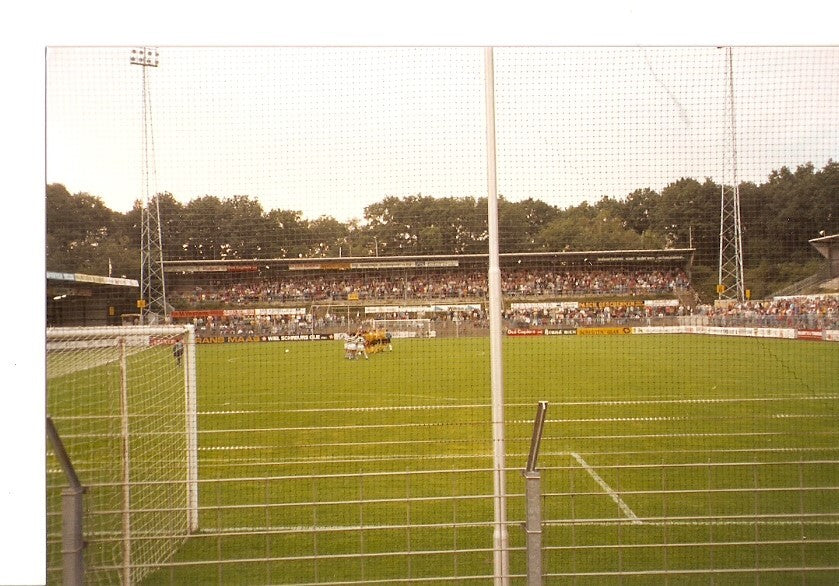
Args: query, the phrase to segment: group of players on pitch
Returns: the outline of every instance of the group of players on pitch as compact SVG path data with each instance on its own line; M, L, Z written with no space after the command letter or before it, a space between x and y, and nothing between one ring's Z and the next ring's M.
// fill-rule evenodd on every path
M353 360L361 358L369 359L369 354L386 350L393 351L391 332L385 330L364 331L360 330L354 335L350 335L345 342L344 346L346 359Z

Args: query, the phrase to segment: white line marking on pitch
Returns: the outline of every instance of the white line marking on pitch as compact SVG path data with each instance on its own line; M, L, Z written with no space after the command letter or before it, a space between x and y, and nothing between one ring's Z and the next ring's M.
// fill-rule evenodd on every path
M301 525L297 526L229 526L225 527L207 526L202 526L200 531L221 533L230 532L298 531L305 532L347 530L359 530L394 529L393 525ZM660 526L697 526L701 527L714 526L793 526L797 527L802 525L837 526L839 522L826 520L766 521L752 521L748 520L740 521L703 521L656 521L644 522L645 525ZM613 521L588 521L584 519L577 520L544 520L545 525L558 526L578 525L591 526L614 526L618 524L626 524L626 520L617 519ZM103 534L121 536L122 532L97 532ZM471 523L462 523L463 527ZM472 525L480 525L479 521Z
M598 484L612 499L618 506L627 518L634 524L642 524L642 522L621 498L599 475L578 453L572 452L570 454L588 473Z

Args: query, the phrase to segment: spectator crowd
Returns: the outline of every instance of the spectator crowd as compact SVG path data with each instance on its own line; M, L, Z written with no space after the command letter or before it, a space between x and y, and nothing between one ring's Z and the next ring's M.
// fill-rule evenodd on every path
M821 296L784 297L771 300L740 303L733 304L729 307L717 307L705 305L696 307L696 313L707 317L710 325L725 327L729 326L760 327L794 327L800 329L839 329L839 295L825 295Z
M765 327L822 330L839 330L839 295L827 296L806 296L731 304L727 307L716 307L712 305L699 305L691 308L680 305L662 307L630 304L601 307L592 307L582 304L578 307L566 307L542 309L506 310L503 316L517 327L629 326L690 324L723 327Z
M722 309L707 304L689 308L682 305L654 306L639 304L609 304L601 308L595 304L551 308L505 309L502 314L504 328L548 328L616 326L675 325L682 323L723 327L765 327L839 330L839 296L817 298L804 297L741 303ZM352 330L360 326L367 316L351 316L341 312L327 312L319 315L247 316L203 317L192 320L199 336L296 335L314 333L330 333ZM467 311L451 310L424 314L432 323L432 329L464 333L488 329L488 319L483 309L472 309ZM399 312L376 316L382 319L410 319L417 315Z
M218 282L210 286L176 287L169 298L176 308L182 309L213 304L220 306L231 305L335 302L355 298L362 300L475 300L487 298L488 292L486 272L470 271L403 276L363 275L315 276L311 275L233 283ZM527 298L602 295L625 296L642 296L672 294L690 287L690 281L683 270L583 270L551 271L517 270L502 274L502 289L505 296Z
M800 329L839 329L839 295L815 297L794 297L732 304L728 306L700 305L644 305L643 300L659 297L678 298L683 291L691 292L691 283L685 272L679 269L649 270L548 270L521 269L502 273L502 292L509 308L502 313L505 327L542 327L629 326L687 323L717 326L768 327L794 327ZM256 307L294 304L306 305L339 303L348 299L389 303L426 301L432 303L483 302L488 296L487 276L484 271L431 271L421 274L391 274L314 273L232 282L218 280L209 285L176 287L169 296L176 309ZM358 326L357 321L340 312L297 316L266 316L195 319L198 335L280 335L342 330ZM425 315L440 327L486 328L487 320L482 309L468 312L438 312ZM554 307L537 307L529 309L513 309L518 302L589 298L599 296L637 300L623 303L559 303ZM411 318L417 315L378 315L382 318Z

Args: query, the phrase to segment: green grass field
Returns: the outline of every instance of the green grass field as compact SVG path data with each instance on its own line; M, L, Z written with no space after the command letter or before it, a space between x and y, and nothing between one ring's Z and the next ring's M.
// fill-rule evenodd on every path
M542 472L544 564L548 582L648 583L669 580L681 583L837 583L839 575L839 346L830 343L693 336L639 336L504 338L506 459L511 570L521 584L525 573L523 480L520 471L525 465L537 401L550 402L538 465ZM170 564L145 578L148 584L370 583L380 581L490 582L492 574L492 445L488 338L396 340L395 349L360 361L345 361L340 341L198 346L199 472L200 532L186 540Z

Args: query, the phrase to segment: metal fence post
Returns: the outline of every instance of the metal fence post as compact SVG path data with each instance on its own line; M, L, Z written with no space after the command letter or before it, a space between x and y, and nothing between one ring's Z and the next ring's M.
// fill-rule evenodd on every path
M46 430L56 456L68 480L70 486L62 490L62 582L64 586L81 586L84 582L84 559L83 555L85 544L83 537L83 495L85 491L78 478L64 446L51 419L46 417Z
M541 482L540 473L536 471L523 471L525 479L526 513L525 529L526 535L527 567L527 582L529 586L540 586L542 582L542 537Z
M84 488L80 487L76 488L71 487L62 490L62 571L64 586L81 586L84 582L84 566L83 553L85 546L82 530L83 508L83 498Z
M541 476L536 466L545 418L547 406L547 401L539 401L528 460L523 475L525 479L525 490L526 518L524 527L526 535L527 567L527 586L541 586L543 582L542 553L542 535Z

